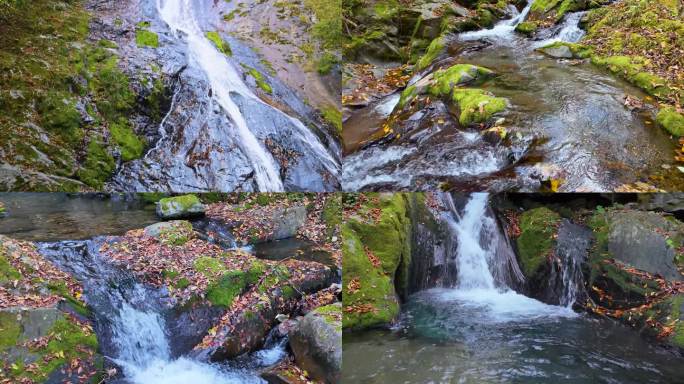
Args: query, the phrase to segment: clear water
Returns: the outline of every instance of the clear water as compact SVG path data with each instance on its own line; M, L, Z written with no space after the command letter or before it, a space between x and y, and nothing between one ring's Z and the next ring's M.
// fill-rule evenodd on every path
M395 383L411 384L426 383L609 383L613 384L684 383L683 360L655 347L644 340L634 331L608 320L601 320L577 314L564 307L550 306L511 292L494 296L488 291L465 295L455 290L429 290L411 297L399 326L390 332L382 330L344 335L344 366L355 368L343 370L343 382L368 384Z
M5 205L9 216L0 219L0 234L9 235L14 238L35 241L80 240L103 234L120 235L131 229L136 229L157 222L154 205L138 200L127 199L122 196L115 195L111 198L97 195L75 195L63 193L0 193L0 201Z
M476 133L450 127L408 143L379 145L359 150L359 143L379 130L385 117L381 112L390 100L381 100L366 108L354 111L345 124L345 138L353 138L353 142L344 144L348 151L343 170L343 189L348 191L363 190L434 190L445 182L459 190L508 190L535 191L539 189L539 177L561 179L560 192L599 192L613 190L623 185L643 181L667 189L676 189L684 185L684 176L672 166L675 144L664 130L656 126L648 113L632 112L623 105L626 96L647 98L642 91L587 63L579 63L549 58L534 50L541 45L557 40L578 41L584 32L577 26L582 13L568 14L562 25L543 41L533 41L514 32L514 26L527 9L519 15L501 22L491 29L461 34L454 47L467 47L485 42L491 45L451 58L456 62L475 64L493 69L499 76L483 87L500 97L506 97L511 104L504 123L510 138L519 136L524 139L511 147L489 144ZM670 164L668 169L661 168L662 164Z

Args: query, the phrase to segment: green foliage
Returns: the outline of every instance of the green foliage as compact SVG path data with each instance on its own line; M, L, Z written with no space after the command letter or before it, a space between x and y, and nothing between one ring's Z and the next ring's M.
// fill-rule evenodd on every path
M521 235L516 239L520 264L526 277L532 278L546 261L547 256L552 252L555 245L555 236L560 219L559 214L544 207L529 210L523 213L520 218L520 225Z

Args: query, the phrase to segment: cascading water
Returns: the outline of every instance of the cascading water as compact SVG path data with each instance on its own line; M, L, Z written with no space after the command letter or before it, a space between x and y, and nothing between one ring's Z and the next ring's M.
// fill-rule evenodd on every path
M285 355L285 340L271 340L268 344L270 348L255 353L246 369L207 363L183 356L174 357L164 318L163 293L139 284L127 273L101 260L98 251L104 240L96 239L90 241L72 241L39 244L39 250L48 259L80 280L84 286L84 298L92 309L96 319L95 323L102 351L107 358L123 369L125 381L134 384L248 384L265 382L251 368L273 364Z
M462 216L453 215L447 219L449 226L453 228L458 242L456 261L458 278L454 289L440 290L438 297L445 302L455 301L477 313L474 317L483 321L502 322L549 316L575 316L574 312L564 307L551 306L517 293L509 288L507 281L523 278L513 254L508 245L502 247L501 242L506 240L499 232L498 225L488 210L488 194L478 193L472 195L466 205ZM511 251L501 252L502 248Z
M540 41L534 44L535 49L546 46L555 42L564 42L575 43L582 39L586 33L579 25L581 20L586 13L587 12L576 12L567 14L564 18L560 27L551 38Z
M338 149L334 139L321 130L321 139L301 121L259 98L245 83L235 61L219 51L205 35L206 14L211 11L206 3L190 0L156 0L157 13L171 32L169 65L178 66L178 88L172 100L171 107L159 127L159 139L156 146L141 159L125 163L111 182L111 188L116 189L148 191L153 190L178 190L189 191L242 189L277 192L288 189L324 191L335 188L340 168L337 157ZM302 116L312 113L291 91L273 83L273 98ZM275 151L296 153L285 170Z
M509 39L515 36L515 28L526 19L535 0L531 0L521 12L510 19L503 20L496 24L493 28L463 33L459 34L459 39L466 41L473 40L477 40L485 38Z

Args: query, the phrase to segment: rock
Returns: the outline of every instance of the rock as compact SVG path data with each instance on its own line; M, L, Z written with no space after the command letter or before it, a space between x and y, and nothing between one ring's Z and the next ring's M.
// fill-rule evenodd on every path
M336 303L315 309L300 320L297 327L290 334L289 339L297 364L308 372L312 378L325 381L330 384L340 382L342 358L342 350L341 303Z
M652 194L639 194L640 202L639 206L645 210L656 211L662 211L675 214L684 213L684 193L656 193Z
M329 286L334 274L330 268L316 262L306 262L306 274L301 278L288 278L273 288L255 287L259 291L266 291L257 295L248 293L240 298L241 303L240 307L230 309L224 316L221 327L217 331L212 345L201 348L196 347L196 352L200 354L206 353L214 361L230 359L255 350L261 347L271 329L277 325L276 315L281 314L288 314L293 313L297 306L302 293L309 294ZM300 269L304 264L298 264Z
M566 45L555 45L547 47L541 48L540 47L539 51L549 56L556 58L561 58L570 59L574 57L574 56L570 48Z
M269 240L276 240L294 237L300 228L305 223L307 215L306 206L294 206L275 211L272 220L274 227L271 235L266 238Z
M182 245L195 236L192 225L188 221L176 220L172 221L164 222L153 224L144 228L144 234L150 237L158 238L160 242L173 245Z
M615 259L641 270L660 275L666 279L680 281L684 280L683 276L677 269L675 262L676 253L675 249L681 247L684 239L684 225L674 220L668 220L660 213L629 210L611 212L607 214L609 225L608 250Z
M157 204L156 212L159 217L166 220L171 219L190 218L204 215L205 208L196 195L184 195L182 196L170 197L161 199Z

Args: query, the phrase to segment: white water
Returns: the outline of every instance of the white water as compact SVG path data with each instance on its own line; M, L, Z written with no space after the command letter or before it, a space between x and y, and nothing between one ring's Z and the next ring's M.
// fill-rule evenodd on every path
M556 42L564 42L575 43L582 39L586 33L584 30L579 27L579 23L586 12L575 12L566 15L559 31L551 38L535 43L535 48L543 47Z
M572 317L577 315L570 309L565 307L548 305L515 292L500 281L496 281L490 266L495 264L499 256L496 251L497 247L494 241L486 241L497 237L488 232L499 229L487 221L494 219L487 214L487 209L489 196L485 193L474 193L464 208L464 212L461 218L448 222L456 232L458 244L457 266L458 270L458 280L456 289L439 290L438 298L446 302L457 301L466 308L470 308L482 313L483 317L492 322L500 322L517 321L542 317Z
M189 64L200 69L207 77L213 91L213 98L223 108L235 125L241 148L250 161L255 171L255 180L260 191L283 191L283 186L275 160L248 126L247 120L230 94L238 94L253 103L258 103L288 120L292 127L296 128L301 141L332 174L337 174L339 166L334 158L325 148L321 142L302 122L263 102L246 86L238 72L224 54L218 51L214 45L206 38L195 17L192 0L157 0L157 6L160 16L172 30L184 33L187 42L189 55ZM162 124L162 138L164 135Z
M135 309L129 303L124 303L114 324L113 331L113 341L118 350L118 356L113 360L123 368L126 378L136 384L221 384L262 383L262 379L244 372L228 370L213 364L203 363L183 356L177 359L171 359L169 342L164 330L164 322L161 316L152 310L146 311ZM284 354L284 346L279 345L275 349L257 352L264 355L258 357L266 365L276 363Z
M522 12L510 19L500 21L493 28L463 33L459 34L459 39L468 41L469 40L478 40L487 37L508 40L515 36L515 30L516 26L524 21L528 14L534 1L535 0L530 0Z

